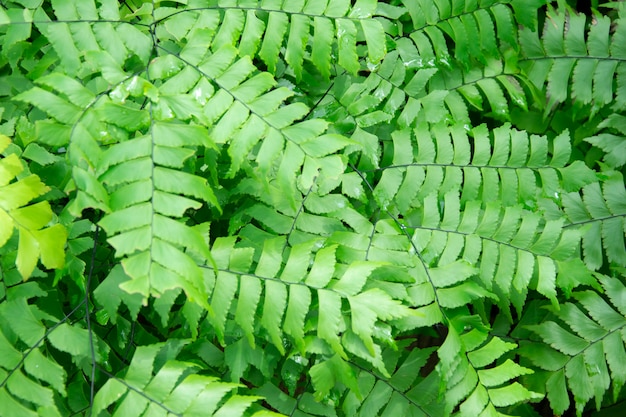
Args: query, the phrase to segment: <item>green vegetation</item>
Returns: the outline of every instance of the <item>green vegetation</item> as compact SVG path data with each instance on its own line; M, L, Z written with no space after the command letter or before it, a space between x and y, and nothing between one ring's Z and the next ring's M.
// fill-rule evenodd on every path
M0 0L0 417L45 416L292 416L460 416L619 416L626 400L626 187L626 6L622 3L592 4L596 9L576 11L576 2L532 0L152 0Z

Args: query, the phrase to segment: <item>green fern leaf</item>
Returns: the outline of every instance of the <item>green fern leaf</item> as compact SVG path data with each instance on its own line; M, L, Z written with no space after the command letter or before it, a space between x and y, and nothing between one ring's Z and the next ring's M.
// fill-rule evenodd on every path
M281 47L283 38L286 32L288 24L288 20L285 14L274 12L270 12L264 38L259 53L260 56L268 66L268 70L273 74L276 70L276 61L280 47Z
M585 16L560 3L553 6L542 0L525 1L225 0L125 1L13 0L0 5L0 330L0 415L229 415L277 416L263 405L286 415L437 416L533 415L547 407L555 415L606 408L622 399L625 374L623 281L625 194L620 150L624 124L626 34L622 7Z
M133 319L136 319L139 311L142 305L142 297L138 294L128 294L120 288L120 285L130 279L124 272L120 266L114 267L106 278L94 291L94 295L96 299L106 310L113 323L116 322L117 313L121 303L123 302L129 310Z
M524 29L520 36L520 43L525 57L523 61L530 78L538 88L542 88L547 80L547 90L550 95L549 109L554 103L563 103L569 96L585 104L592 102L599 107L612 101L616 93L612 82L607 81L620 76L621 72L616 72L622 51L611 46L616 37L611 40L610 31L611 20L605 17L597 18L586 32L585 17L571 10L551 10L548 14L541 41L528 29ZM571 77L571 90L568 82ZM618 55L613 55L614 50Z
M47 201L26 205L32 200L46 193L49 189L36 175L32 174L14 181L17 176L22 173L23 169L22 163L14 153L0 160L0 224L2 232L0 232L0 247L5 245L16 228L19 235L16 264L20 273L24 279L28 279L35 269L39 258L46 268L62 268L65 260L64 246L67 236L67 230L60 224L56 224L45 227L52 219L53 214L50 205ZM7 137L0 134L0 150L4 151L12 141Z
M496 364L492 368L491 364L507 352L515 348L515 344L505 342L496 337L488 339L478 329L460 336L454 333L449 333L444 343L438 351L441 362L437 365L444 380L451 384L460 381L445 393L450 408L458 404L462 415L486 413L498 415L497 407L507 407L520 402L540 400L543 396L529 390L517 382L513 381L516 377L533 373L531 369L520 366L509 359ZM466 349L468 362L464 356L457 356Z
M263 314L261 318L261 325L266 328L274 344L279 349L280 353L284 353L282 338L281 324L287 301L287 289L284 284L272 281L268 281L265 285L266 291L265 301L263 307Z
M625 317L596 293L589 291L574 292L574 297L584 309L570 303L564 304L560 310L554 310L554 314L565 323L565 327L553 321L548 321L528 328L540 336L543 341L567 356L560 367L550 369L556 371L547 382L548 396L555 409L566 410L570 403L562 401L560 395L566 388L562 368L565 364L565 375L567 379L567 386L574 395L577 413L580 414L586 403L594 397L598 409L607 390L612 386L615 394L624 384L623 372L617 366L615 361L626 355L624 342L619 336L615 337L613 331L623 328L626 323ZM613 278L601 277L600 281L612 300L625 289L623 284Z
M352 367L341 358L340 355L334 355L328 360L315 365L311 368L309 372L316 390L318 400L327 394L334 386L337 380L342 383L353 391L357 396L360 391Z
M222 382L210 377L196 375L197 369L193 364L176 361L171 358L159 367L154 359L160 351L166 353L165 346L153 345L139 347L135 353L127 374L123 379L111 376L95 396L91 412L98 416L112 404L119 401L119 405L115 407L116 413L123 412L130 416L141 415L145 412L151 413L174 412L183 415L195 415L200 412L209 413L213 415L227 415L238 416L243 414L258 397L233 395L236 384Z
M563 196L563 203L565 211L573 227L581 225L587 225L582 231L582 241L585 264L592 270L598 269L602 264L602 245L604 245L609 260L623 266L625 253L624 238L620 226L623 222L625 208L621 202L624 194L624 185L621 175L613 173L603 185L603 189L598 183L589 184L583 188L583 195L576 193L570 193Z

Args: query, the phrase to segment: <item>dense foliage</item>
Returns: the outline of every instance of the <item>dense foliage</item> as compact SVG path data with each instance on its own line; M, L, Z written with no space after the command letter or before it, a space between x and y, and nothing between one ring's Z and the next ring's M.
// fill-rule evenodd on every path
M618 415L626 397L626 188L626 6L616 2L582 13L571 3L534 0L209 0L0 0L0 416L336 416L479 416Z

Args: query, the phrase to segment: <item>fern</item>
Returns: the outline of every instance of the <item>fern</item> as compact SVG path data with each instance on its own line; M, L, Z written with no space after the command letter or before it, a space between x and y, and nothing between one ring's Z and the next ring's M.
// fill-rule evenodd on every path
M529 77L537 87L542 88L547 82L546 91L549 96L548 106L564 102L568 97L582 104L593 103L596 108L612 103L618 108L623 108L625 99L623 90L624 80L623 66L621 62L626 54L623 40L625 35L623 25L618 23L614 32L611 31L611 20L606 16L594 15L588 24L586 16L567 8L548 10L541 40L537 34L527 30L521 31L519 40L524 56L521 63L525 66Z
M396 416L488 416L604 413L623 401L626 377L619 366L624 356L624 181L623 177L624 43L623 5L607 4L609 12L583 14L560 2L529 1L221 0L138 1L0 0L0 389L0 416L35 415Z
M625 153L623 149L625 145L624 139L620 136L624 134L626 130L624 123L624 116L617 114L612 114L604 121L599 124L598 128L602 129L607 128L602 133L586 138L584 140L601 149L606 154L602 160L610 167L615 168L619 168L626 164L624 157Z
M112 403L120 401L113 413L132 416L149 415L168 413L191 415L208 414L218 416L231 416L242 415L259 397L233 395L232 391L236 388L236 384L219 382L215 379L197 374L198 367L193 364L175 360L176 354L185 343L171 343L167 345L155 345L137 348L126 374L122 379L111 375L94 399L92 415L101 415ZM274 414L261 411L252 414L257 417L268 416Z
M6 152L12 143L6 135L0 135L0 152L9 154L0 160L0 230L0 248L9 242L16 229L18 234L17 251L15 262L19 272L24 279L28 279L35 269L39 258L46 268L60 268L64 263L64 252L63 248L67 235L65 228L59 223L45 227L52 221L53 213L47 200L28 205L32 200L45 194L49 189L36 174L25 174L23 163L16 153L10 153ZM14 181L18 175L23 177Z
M110 348L107 344L79 323L71 323L76 317L76 313L84 311L84 305L80 304L66 314L61 311L48 311L48 301L53 300L60 308L69 300L47 283L34 281L23 282L18 274L3 265L3 280L5 285L0 313L3 323L0 333L0 347L3 353L0 365L0 390L3 398L2 415L33 415L68 413L86 406L78 397L75 402L68 401L70 395L78 395L73 386L80 383L81 376L66 370L75 368L87 371L97 363L102 365L108 360Z
M576 192L563 195L563 202L564 208L571 222L570 227L580 227L584 231L582 243L585 263L592 270L598 269L604 263L603 256L607 257L609 261L623 267L625 261L623 226L625 212L624 201L625 192L622 174L614 173L601 184L593 183L583 188L582 196Z
M562 305L559 310L549 309L553 312L539 324L529 325L525 327L536 334L545 345L537 345L537 342L526 342L520 350L521 354L528 357L537 366L549 372L540 377L546 381L547 396L554 410L558 413L564 412L569 406L569 400L560 395L565 389L573 393L577 415L581 415L588 401L594 400L596 409L600 410L606 390L613 387L613 399L617 397L626 380L623 374L621 362L625 355L622 329L626 323L623 308L620 302L625 290L623 283L619 279L602 276L600 282L608 298L608 302L595 291L580 291L573 294L576 303L569 302ZM541 363L541 358L549 358L549 361Z

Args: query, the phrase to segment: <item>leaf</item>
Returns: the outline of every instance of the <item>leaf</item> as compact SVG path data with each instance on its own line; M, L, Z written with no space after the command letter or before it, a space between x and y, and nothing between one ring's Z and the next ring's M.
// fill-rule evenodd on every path
M286 307L287 297L287 290L284 284L273 281L267 281L265 288L266 288L265 301L263 307L263 314L261 318L261 325L265 327L270 335L272 341L282 354L284 354L284 349L282 339L281 323L283 314Z
M0 400L3 405L1 411L4 413L16 413L24 416L33 417L37 415L37 414L26 408L19 402L13 399L3 388L0 392Z
M504 407L523 401L534 400L538 400L542 398L542 396L536 393L529 391L520 384L516 382L506 387L491 389L490 392L490 398L493 404L497 407Z
M551 300L554 305L557 305L555 280L556 278L556 269L553 261L545 257L540 257L537 258L539 273L539 280L537 286L537 290Z
M211 301L211 307L216 313L214 317L209 316L209 320L213 325L218 333L219 337L223 339L223 334L225 327L226 317L235 294L237 286L237 279L235 275L225 272L217 274L217 278Z
M368 57L370 62L376 63L384 58L386 51L386 46L384 42L385 38L384 30L379 21L364 19L360 21L368 47ZM357 9L358 5L353 10L353 11Z
M338 355L334 355L329 359L314 366L309 370L316 393L316 398L323 398L333 387L336 381L343 383L354 391L358 395L359 391L353 368Z
M332 245L328 247L320 249L316 255L311 269L305 281L306 284L313 287L322 288L328 284L332 277L335 266L335 252L338 246Z
M475 274L478 271L468 263L463 261L458 261L439 267L431 269L429 272L433 284L440 288L450 286L466 280L466 279Z
M288 41L285 56L285 60L294 70L297 79L300 80L302 76L302 65L304 58L304 53L308 42L310 21L305 16L299 15L292 15L290 24Z
M332 289L346 296L350 296L358 294L366 283L367 280L373 270L380 266L384 265L383 263L365 262L356 262L351 264L343 274L339 281L332 286Z
M65 100L53 94L38 87L35 87L19 95L15 99L33 104L49 114L60 122L70 124L75 122L79 113L79 108Z
M240 286L235 319L245 332L249 342L252 347L255 348L254 333L254 322L256 310L261 294L262 288L258 279L245 275L240 278Z
M295 339L296 343L300 350L304 350L304 334L305 321L311 302L311 293L307 287L296 285L290 285L289 290L288 303L285 315L283 328L285 332L290 335Z
M136 318L139 310L142 305L142 297L138 294L129 294L120 289L120 284L130 280L121 267L114 267L104 281L95 289L94 294L96 299L105 309L111 318L112 322L115 323L117 318L117 311L122 301L128 307L131 313L131 317Z
M327 290L321 289L317 291L319 302L319 313L318 336L327 342L338 355L345 359L346 355L339 338L339 331L342 320L341 309L341 298L336 294Z
M288 20L286 14L280 13L270 12L265 35L259 53L260 56L268 66L268 70L273 74L276 70L276 58L279 49L282 45L282 41L288 25Z
M7 379L7 387L12 394L18 397L31 402L39 406L45 407L46 406L51 406L54 404L53 397L53 392L49 388L43 387L29 379L20 372L15 372Z
M68 353L75 357L91 357L91 353L88 348L90 344L96 342L90 342L90 336L87 330L83 329L63 323L57 327L54 331L48 334L48 338L55 347L60 350Z
M371 332L377 319L386 320L397 319L409 315L409 310L398 302L394 300L387 294L379 290L373 289L348 298L351 307L352 329L355 333L361 337L371 355L375 354L374 345Z
M322 157L335 152L349 145L353 144L353 142L343 136L331 134L327 134L304 142L300 144L301 148L309 155L313 157Z
M489 416L514 415L610 413L625 386L624 286L626 191L621 171L626 101L626 29L619 6L601 13L555 1L369 0L228 0L210 1L19 0L0 4L0 63L0 339L0 415L227 416L353 416Z
M485 367L507 352L515 348L517 345L506 342L499 338L494 337L486 344L478 349L468 353L468 357L471 363L476 367Z
M532 373L533 371L527 368L525 368L508 359L503 363L491 369L478 370L478 376L482 384L487 387L496 387L514 378L524 375Z
M583 339L567 331L554 322L549 321L538 325L534 325L529 329L539 335L554 348L568 355L573 356L577 355L590 345Z
M53 360L42 354L39 349L34 349L24 360L24 367L27 373L40 380L49 384L58 392L62 395L66 396L66 373L64 369Z
M6 302L2 304L2 315L5 317L11 317L12 319L9 324L11 328L20 339L30 346L38 344L45 334L45 327L35 315L32 307L27 304L25 299L21 298L10 302Z
M338 63L349 72L354 74L359 70L358 57L356 51L356 36L357 32L354 24L351 20L345 19L337 19L336 22L338 49Z
M331 53L333 34L334 33L333 24L330 19L316 16L314 19L314 32L311 57L314 64L320 71L324 77L328 79L330 77L331 57Z

